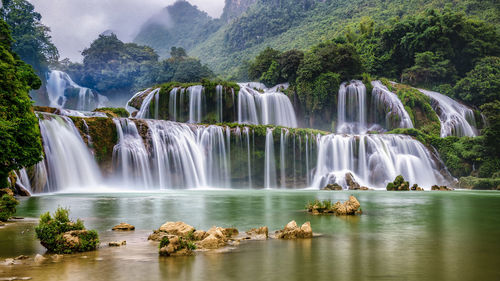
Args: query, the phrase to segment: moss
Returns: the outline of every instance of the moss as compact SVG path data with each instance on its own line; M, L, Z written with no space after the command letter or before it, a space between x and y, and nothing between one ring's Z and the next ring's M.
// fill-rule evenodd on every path
M76 117L70 117L73 121L75 125L79 130L82 136L89 146L94 150L96 159L100 164L105 163L109 164L112 160L112 155L113 149L117 142L118 138L116 126L111 118L99 117L86 118ZM91 141L86 137L87 133L91 137ZM85 124L86 123L88 127L88 132Z
M121 117L125 118L130 116L129 115L128 111L124 108L113 108L107 107L109 108L99 108L94 110L94 112L100 112L104 113L109 117L115 118L116 117Z
M411 118L415 128L419 129L423 132L430 135L439 136L440 134L440 121L436 113L432 108L430 98L416 89L406 85L400 84L394 84L390 87L394 89L399 99L400 99Z
M42 245L50 252L61 254L65 253L65 254L95 250L99 244L98 233L94 230L86 230L82 221L78 219L76 222L69 220L69 210L59 207L53 215L53 218L48 211L40 216L39 225L35 227L36 235ZM70 243L64 238L64 234L79 238L74 243Z
M410 185L408 181L405 181L405 180L402 175L398 175L393 182L389 182L386 187L386 190L389 191L409 191L410 189Z

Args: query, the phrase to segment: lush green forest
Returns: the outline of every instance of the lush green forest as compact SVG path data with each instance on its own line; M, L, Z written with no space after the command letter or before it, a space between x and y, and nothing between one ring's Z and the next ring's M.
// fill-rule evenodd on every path
M306 50L312 46L347 33L356 28L359 22L368 18L379 23L387 24L395 20L431 9L461 11L474 19L481 19L498 27L500 22L499 16L500 6L497 1L462 0L458 1L426 0L414 0L408 1L356 0L352 1L334 0L319 1L315 0L287 0L283 1L267 0L255 0L242 3L234 1L227 1L226 6L234 12L230 15L222 16L223 22L213 19L208 23L198 24L192 23L190 34L196 37L189 39L196 43L183 45L180 41L174 40L175 45L185 47L189 53L199 58L216 72L227 77L240 78L237 68L246 61L250 60L267 47L283 51L291 49ZM173 39L162 40L160 32L145 30L136 38L142 38L139 42L143 44L168 46ZM239 12L238 3L243 7L250 5L246 11L237 16L233 13ZM155 40L144 40L146 34ZM207 29L207 24L214 28ZM174 28L168 31L173 32Z
M38 120L33 111L32 102L28 94L30 90L40 88L41 82L35 73L32 67L21 60L19 56L13 51L13 42L7 23L0 18L0 133L0 146L2 149L0 155L0 187L7 187L7 179L9 172L36 164L41 158L42 150L40 132L38 128Z

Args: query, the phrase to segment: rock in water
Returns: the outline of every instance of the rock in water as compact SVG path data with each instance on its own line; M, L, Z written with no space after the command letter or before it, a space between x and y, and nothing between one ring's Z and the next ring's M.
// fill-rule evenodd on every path
M254 236L254 239L267 239L269 236L268 232L269 234L268 228L267 226L263 226L258 228L253 228L245 233L251 236Z
M135 226L125 223L121 222L123 223L121 223L117 225L112 228L113 231L130 231L135 230Z
M322 189L323 190L343 190L343 188L339 185L336 183L332 183L334 184L329 184Z
M360 207L360 203L359 202L355 197L351 195L347 201L343 203L339 202L337 202L333 205L333 209L336 215L355 215Z
M113 241L115 242L110 242L107 244L111 247L119 247L125 245L126 245L126 241Z
M435 185L431 187L431 190L434 191L451 191L454 189L449 188L446 186L441 186Z
M39 264L44 262L46 259L46 258L39 254L37 254L34 259L35 263Z
M191 233L194 233L195 229L195 228L182 222L167 222L161 226L159 230L160 231L165 232L168 234L180 236L185 237Z
M360 188L359 182L358 184L352 174L352 173L349 172L345 174L345 180L349 190L359 190Z
M313 234L312 229L310 225L310 222L306 222L299 228L296 222L295 221L291 221L286 225L284 229L277 231L276 230L275 237L278 239L289 239L308 238L312 238Z

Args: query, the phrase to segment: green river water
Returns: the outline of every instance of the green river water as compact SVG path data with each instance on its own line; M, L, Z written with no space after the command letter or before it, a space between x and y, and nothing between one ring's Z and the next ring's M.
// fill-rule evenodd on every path
M443 192L387 192L383 191L351 192L243 190L217 191L203 191L189 190L154 193L74 194L57 194L22 198L17 215L26 218L0 228L0 280L13 277L30 277L34 280L289 280L500 280L500 192L481 192L465 191ZM167 221L183 221L199 229L207 229L214 225L225 227L236 227L241 231L265 225L272 231L282 228L291 220L296 220L299 225L309 220L314 232L322 235L311 239L289 241L275 240L242 242L239 247L223 253L201 253L188 257L159 257L156 243L147 241L147 235ZM102 246L98 251L65 256L61 261L55 262L50 259L39 265L29 262L9 266L3 265L3 259L24 255L44 254L45 250L36 239L33 230L41 213L54 210L59 206L71 208L71 218L82 218L88 228L98 230ZM351 217L313 216L304 211L305 203L317 199L346 200L350 194L356 195L361 204L364 215ZM109 229L122 221L136 226L136 231L117 233ZM119 248L108 248L107 241L127 240L127 245Z

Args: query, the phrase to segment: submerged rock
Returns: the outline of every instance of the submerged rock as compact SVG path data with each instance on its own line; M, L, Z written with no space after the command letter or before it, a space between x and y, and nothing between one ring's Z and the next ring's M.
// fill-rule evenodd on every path
M46 258L43 256L39 254L37 254L34 258L34 262L38 264L42 263L48 258Z
M110 242L107 244L111 247L118 247L126 245L126 241L125 240L123 241L118 241Z
M275 232L275 237L278 239L289 239L308 238L312 238L313 234L312 229L310 225L310 222L306 222L299 228L296 222L293 220L286 225L284 229Z
M412 191L423 191L425 190L417 185L419 184L414 184L411 188Z
M135 226L125 223L121 222L123 223L121 223L117 225L112 228L113 231L130 231L135 230Z
M159 249L159 256L182 256L193 255L193 250L197 248L192 241L186 241L183 237L174 236L174 237L162 239Z

